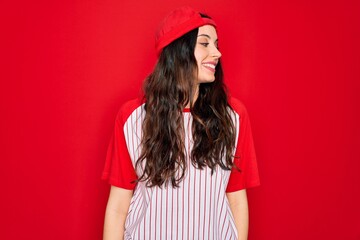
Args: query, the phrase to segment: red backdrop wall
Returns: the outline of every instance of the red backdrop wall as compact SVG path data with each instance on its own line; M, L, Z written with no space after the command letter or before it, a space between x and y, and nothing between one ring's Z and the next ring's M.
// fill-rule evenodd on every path
M109 186L100 180L106 150L118 108L126 100L139 95L142 81L151 70L156 60L154 48L154 32L158 23L169 10L185 4L206 12L217 21L226 80L232 94L243 101L247 107L251 118L262 183L260 187L248 190L250 203L250 240L275 239L360 239L360 162L359 100L360 60L360 10L359 1L284 1L279 0L265 1L210 0L205 2L180 0L175 3L168 1L109 1L15 1L1 4L1 80L0 97L1 221L0 239L101 239L104 213Z

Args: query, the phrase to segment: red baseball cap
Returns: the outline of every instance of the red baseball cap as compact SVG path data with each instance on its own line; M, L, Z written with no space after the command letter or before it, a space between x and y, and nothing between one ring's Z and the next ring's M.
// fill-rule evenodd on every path
M156 51L159 56L162 49L176 39L180 37L190 31L196 28L200 27L204 25L211 25L216 27L215 23L212 19L206 18L202 18L199 12L196 11L190 7L186 6L174 10L167 15L161 23L157 31L155 40L156 44Z

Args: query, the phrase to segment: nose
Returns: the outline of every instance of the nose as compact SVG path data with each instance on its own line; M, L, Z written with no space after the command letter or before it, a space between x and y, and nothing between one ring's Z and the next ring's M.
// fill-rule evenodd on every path
M222 56L221 52L219 51L217 47L214 46L212 52L211 56L212 56L218 59L219 58Z

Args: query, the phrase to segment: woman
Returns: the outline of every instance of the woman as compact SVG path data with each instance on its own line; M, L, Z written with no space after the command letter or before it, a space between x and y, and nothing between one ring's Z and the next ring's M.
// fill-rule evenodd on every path
M238 100L227 97L224 84L215 22L207 16L186 6L175 10L165 18L157 33L156 46L159 58L154 70L145 81L145 95L143 100L133 100L124 104L117 115L114 135L109 146L103 177L109 181L111 188L105 216L104 239L247 239L248 225L248 207L245 189L259 184L257 168L249 120L245 108Z

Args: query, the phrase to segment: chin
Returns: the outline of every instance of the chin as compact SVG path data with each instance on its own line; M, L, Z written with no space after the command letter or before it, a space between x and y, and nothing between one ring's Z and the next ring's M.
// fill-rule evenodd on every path
M211 79L202 79L200 80L199 78L198 82L199 84L204 83L211 83L215 81L215 78Z
M202 83L210 83L215 81L215 76L206 76L202 77L199 77L197 81L199 84Z

